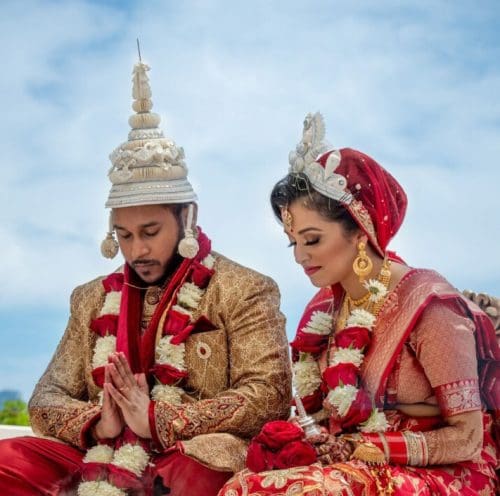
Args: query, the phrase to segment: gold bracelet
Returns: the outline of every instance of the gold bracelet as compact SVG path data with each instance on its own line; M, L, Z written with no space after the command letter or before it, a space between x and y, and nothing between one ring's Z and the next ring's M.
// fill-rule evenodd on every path
M428 461L428 454L427 445L425 437L422 432L402 431L403 436L405 440L407 446L408 460L408 465L413 466L423 466L427 465Z

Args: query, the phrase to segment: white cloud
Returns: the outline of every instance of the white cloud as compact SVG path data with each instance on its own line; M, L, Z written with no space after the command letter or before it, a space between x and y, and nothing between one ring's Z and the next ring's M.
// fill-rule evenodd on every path
M21 297L26 308L37 302L64 309L72 286L114 269L115 263L101 260L97 248L108 221L103 206L107 191L108 153L127 137L131 98L130 74L135 58L135 37L141 37L143 58L150 63L155 110L163 116L163 130L185 148L191 177L200 197L200 220L217 250L273 276L281 286L284 306L293 329L303 304L314 290L293 260L268 205L268 196L274 182L286 174L288 154L300 137L303 116L309 111L321 110L326 118L329 141L337 146L350 146L367 152L392 171L408 191L410 203L407 221L393 245L413 264L437 268L458 286L500 293L500 261L495 254L500 243L498 182L500 110L497 24L500 12L494 1L468 10L464 5L429 2L355 2L264 2L156 1L116 4L101 2L26 1L1 3L0 42L4 67L0 88L4 111L0 131L3 138L0 213L3 261L0 275L10 288L0 290L0 308L19 303ZM33 285L34 278L45 282Z

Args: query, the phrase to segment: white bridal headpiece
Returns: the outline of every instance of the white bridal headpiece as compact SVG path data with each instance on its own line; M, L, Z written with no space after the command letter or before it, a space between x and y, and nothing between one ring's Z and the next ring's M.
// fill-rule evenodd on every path
M324 165L316 160L331 148L324 142L325 134L325 126L323 116L318 111L314 114L308 113L304 120L303 135L295 150L290 152L289 157L290 166L289 173L304 173L310 181L314 189L328 197L349 205L353 199L352 194L348 191L346 178L334 172L341 160L341 152L338 150L333 150L328 156Z

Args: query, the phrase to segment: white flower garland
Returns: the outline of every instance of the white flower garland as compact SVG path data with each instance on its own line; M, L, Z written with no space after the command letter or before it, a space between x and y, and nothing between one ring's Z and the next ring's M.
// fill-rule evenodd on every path
M169 365L181 371L186 371L185 358L185 347L184 342L174 346L170 342L173 336L165 335L159 341L156 350L156 363L163 365ZM177 302L172 309L188 315L191 319L194 312L197 308L206 290L200 288L193 283L185 282L179 289L177 296ZM174 385L162 384L158 384L153 388L151 396L154 401L168 401L173 404L182 404L183 389ZM210 254L201 262L207 269L212 269L216 259Z
M380 281L376 279L371 279L364 282L363 285L370 293L369 301L376 303L375 302L379 301L387 295L388 291L387 287Z
M141 477L148 463L150 458L147 452L138 444L134 445L127 443L114 452L114 455L111 463L116 466L124 468L134 473L137 477Z
M327 396L327 399L331 405L335 407L339 416L342 417L346 415L352 403L355 399L359 389L352 385L344 385L342 386L338 386L330 390Z
M171 335L165 335L160 339L156 348L156 363L166 365L170 365L181 371L186 370L185 365L185 347L184 343L177 344L172 344L171 340L175 337Z
M97 463L111 463L113 456L114 452L113 448L107 445L96 445L88 450L83 460L86 463L94 462Z
M92 360L92 364L93 368L104 366L108 363L108 359L109 355L116 351L116 337L111 335L106 335L97 339L94 350L94 354Z
M77 492L78 496L127 496L127 493L106 481L87 481L79 484Z
M337 348L331 358L330 365L337 365L341 363L352 363L358 368L360 367L362 362L364 358L364 354L361 349L353 348Z
M149 454L138 444L126 443L116 450L109 446L103 445L98 445L88 450L84 459L84 463L109 463L127 470L139 477L142 475L150 460ZM165 335L159 341L156 348L155 357L156 363L160 365L169 365L181 371L186 371L185 356L185 343L171 344L172 335ZM185 282L179 289L177 295L177 304L171 308L180 312L188 314L191 319L207 289L201 289L192 282ZM126 496L126 492L106 481L84 481L78 485L78 496ZM116 336L107 335L97 338L92 359L92 365L94 369L108 364L108 356L116 351ZM184 392L182 388L172 385L157 384L152 388L151 395L152 399L158 401L166 401L172 404L181 404ZM120 311L121 297L121 291L111 291L107 293L99 316L110 315L118 316ZM215 261L214 257L209 253L201 263L208 269L212 269ZM100 396L102 405L102 390Z
M346 327L365 327L371 330L375 323L376 317L371 313L363 309L354 309L351 313L346 322Z
M320 386L322 381L319 366L310 354L301 353L301 359L292 365L293 373L294 385L300 397L304 397L314 393Z
M359 425L359 430L363 432L385 432L388 428L388 422L386 417L384 413L374 408L369 418L364 422Z
M92 365L94 369L107 364L108 362L108 356L116 351L116 337L111 335L97 337L92 360ZM111 315L118 316L120 311L121 299L121 291L111 291L106 294L103 306L98 316Z
M304 328L303 331L307 333L323 335L328 335L331 331L333 320L331 315L325 312L319 311L314 311L311 316L309 321Z
M300 352L299 360L293 363L294 385L300 397L304 397L314 394L319 388L322 381L320 368L312 353ZM349 384L339 384L328 392L326 399L341 418L348 413L359 392L358 388ZM363 350L354 347L344 348L339 346L333 353L329 360L328 366L335 366L341 364L352 364L359 370L364 358ZM302 332L306 333L326 335L332 331L332 317L324 312L315 311L306 325L302 328ZM375 325L376 316L367 310L359 308L352 310L346 321L345 328L352 327L365 327L370 333ZM382 432L388 429L388 425L385 413L374 408L369 418L358 426L359 430L363 432ZM375 279L371 279L363 284L370 293L369 301L373 303L380 302L387 294L387 287L381 282Z
M114 315L119 315L120 310L121 298L121 291L110 291L106 296L103 306L100 313L100 316L107 315L107 314Z

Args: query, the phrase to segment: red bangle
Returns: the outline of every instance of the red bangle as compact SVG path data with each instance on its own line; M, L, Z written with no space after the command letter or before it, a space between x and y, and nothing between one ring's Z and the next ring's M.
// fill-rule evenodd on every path
M407 445L404 437L401 432L388 432L384 433L363 433L363 439L371 442L381 449L385 454L387 459L395 464L408 465L408 458Z

